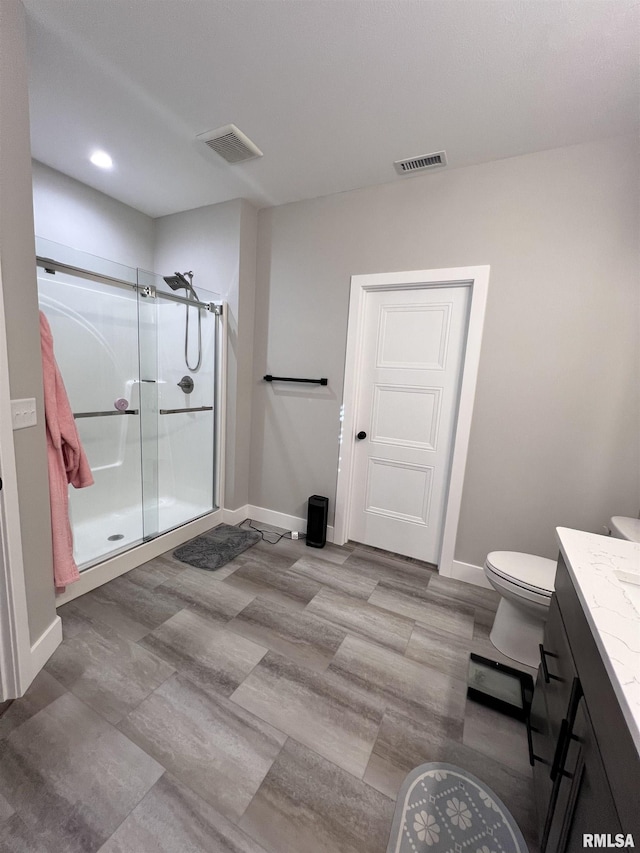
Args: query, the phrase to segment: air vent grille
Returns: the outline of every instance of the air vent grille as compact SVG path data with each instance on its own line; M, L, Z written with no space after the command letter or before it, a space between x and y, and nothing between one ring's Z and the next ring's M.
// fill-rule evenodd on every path
M394 162L394 167L399 174L411 174L429 169L446 166L447 160L445 151L442 151Z
M243 133L232 123L221 128L197 135L197 139L203 142L231 165L263 156L262 151Z

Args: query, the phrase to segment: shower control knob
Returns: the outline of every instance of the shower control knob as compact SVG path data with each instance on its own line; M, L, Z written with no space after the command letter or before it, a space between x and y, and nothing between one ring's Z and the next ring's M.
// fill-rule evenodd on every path
M182 389L184 393L189 394L193 391L194 385L193 379L189 376L184 376L177 385Z
M362 440L366 438L367 437L367 433L364 431L359 431L356 436L358 440Z

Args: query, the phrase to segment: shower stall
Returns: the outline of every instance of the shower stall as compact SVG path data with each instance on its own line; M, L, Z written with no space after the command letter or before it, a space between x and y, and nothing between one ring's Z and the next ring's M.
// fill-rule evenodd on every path
M219 398L222 307L215 294L201 288L177 286L175 276L164 277L110 262L43 240L37 240L39 303L52 328L56 358L95 481L94 485L82 490L69 489L75 559L81 571L217 509L218 481Z

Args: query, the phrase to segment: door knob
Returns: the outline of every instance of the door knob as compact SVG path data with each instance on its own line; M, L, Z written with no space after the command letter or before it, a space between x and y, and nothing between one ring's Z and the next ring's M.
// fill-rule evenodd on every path
M358 440L362 440L366 438L367 436L366 432L364 431L359 431L356 436Z

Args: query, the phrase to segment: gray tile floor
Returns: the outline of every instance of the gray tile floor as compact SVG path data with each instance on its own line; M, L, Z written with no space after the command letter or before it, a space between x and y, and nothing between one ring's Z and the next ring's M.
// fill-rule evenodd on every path
M495 593L442 578L428 568L359 546L314 548L285 539L276 545L260 543L214 574L189 567L166 554L61 608L65 640L26 694L0 718L0 853L223 853L385 853L397 790L407 772L425 761L442 760L465 768L482 779L503 799L535 849L534 808L524 725L466 700L466 672L470 650L501 660L487 638L498 600Z

